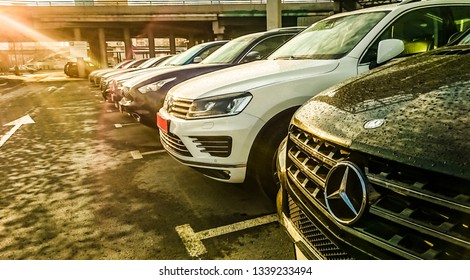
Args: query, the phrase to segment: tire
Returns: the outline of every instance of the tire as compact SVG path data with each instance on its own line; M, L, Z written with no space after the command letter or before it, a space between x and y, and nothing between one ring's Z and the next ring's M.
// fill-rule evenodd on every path
M267 123L260 132L256 139L249 157L248 168L248 174L256 183L260 189L267 197L273 201L275 200L280 187L276 167L277 151L280 144L287 135L288 126L293 114L297 108L293 109L290 109L281 113Z

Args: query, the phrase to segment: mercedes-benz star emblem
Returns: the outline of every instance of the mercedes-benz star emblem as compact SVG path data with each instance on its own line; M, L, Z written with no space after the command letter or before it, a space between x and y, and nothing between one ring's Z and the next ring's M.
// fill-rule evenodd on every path
M325 198L327 207L330 214L339 222L343 224L350 225L358 221L363 214L367 206L367 196L368 190L366 177L357 165L348 161L343 161L333 167L328 174L325 185Z

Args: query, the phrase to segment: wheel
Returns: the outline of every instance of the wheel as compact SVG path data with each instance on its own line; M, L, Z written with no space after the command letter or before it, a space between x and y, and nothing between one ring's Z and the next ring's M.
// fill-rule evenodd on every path
M274 202L280 186L277 174L276 164L278 147L282 141L287 135L288 126L295 109L291 109L284 112L274 118L263 128L255 141L249 158L248 167L249 176L253 178L264 194Z

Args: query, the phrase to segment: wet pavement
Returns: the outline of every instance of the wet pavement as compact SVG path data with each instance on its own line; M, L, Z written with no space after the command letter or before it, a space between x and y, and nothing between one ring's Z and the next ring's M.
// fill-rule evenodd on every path
M0 148L0 259L123 259L182 260L186 259L281 260L293 258L292 245L276 220L274 203L265 197L251 184L226 184L212 180L177 162L163 151L156 130L137 123L130 117L121 113L110 103L103 102L99 91L83 79L71 79L58 72L31 75L0 77L0 136L4 142ZM194 242L189 242L185 235L190 236ZM135 159L134 154L141 154L141 158Z

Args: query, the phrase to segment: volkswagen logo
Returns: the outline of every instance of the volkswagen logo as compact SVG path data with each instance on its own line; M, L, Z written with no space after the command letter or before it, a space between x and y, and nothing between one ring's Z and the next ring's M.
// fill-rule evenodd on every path
M337 222L347 225L351 225L358 221L363 214L367 206L368 183L366 177L358 166L351 162L343 161L333 167L328 174L325 185L325 198L327 207L329 212Z
M168 96L165 100L165 102L164 106L166 110L170 113L172 111L173 103L173 98L172 96Z

